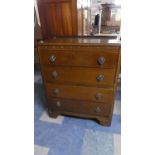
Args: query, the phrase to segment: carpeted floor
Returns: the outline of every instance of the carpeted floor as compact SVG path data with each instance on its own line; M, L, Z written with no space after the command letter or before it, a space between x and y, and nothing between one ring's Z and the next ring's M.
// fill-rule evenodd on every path
M45 99L45 95L44 91L41 77L39 72L35 72L34 81L34 117L35 121L34 128L34 155L120 155L121 133L121 94L120 90L117 91L114 110L114 113L111 127L104 127L92 120L86 119L75 118L73 117L59 116L55 119L49 118L46 112Z

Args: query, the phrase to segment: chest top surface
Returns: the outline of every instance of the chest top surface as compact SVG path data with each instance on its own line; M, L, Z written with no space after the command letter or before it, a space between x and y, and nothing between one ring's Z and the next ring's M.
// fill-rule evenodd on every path
M92 45L97 46L115 46L120 47L121 45L121 44L120 40L112 38L92 38L94 37L90 38L92 37L88 38L79 38L81 37L77 38L79 37L73 38L74 37L70 37L68 38L57 38L49 39L42 41L38 42L39 47L40 46L44 45L42 46L47 45L47 46L50 45L78 45L82 46L80 45L86 46L84 45L88 46Z

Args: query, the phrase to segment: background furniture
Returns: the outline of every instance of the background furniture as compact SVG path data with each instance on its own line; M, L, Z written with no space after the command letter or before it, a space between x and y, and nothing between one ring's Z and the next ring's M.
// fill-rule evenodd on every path
M36 13L36 7L34 10L34 64L35 68L38 68L39 64L39 61L37 49L37 41L42 39L41 28L39 24L38 25L38 21Z
M95 3L94 1L90 0L38 0L38 4L39 14L42 30L42 33L43 39L50 38L54 36L81 36L100 35L115 34L115 35L119 32L120 28L120 5L116 5L113 3L109 4L109 3L102 4L104 3L100 2ZM94 29L94 24L95 26L94 20L96 13L99 14L99 20L101 24Z
M43 38L49 38L55 36L77 36L78 32L77 27L77 1L75 0L38 0L38 6L40 19L41 23L42 31Z
M120 16L119 10L120 11L121 6L120 5L110 4L102 4L102 9L101 24L101 31L105 33L107 31L109 33L115 33L120 31L120 19L116 19Z

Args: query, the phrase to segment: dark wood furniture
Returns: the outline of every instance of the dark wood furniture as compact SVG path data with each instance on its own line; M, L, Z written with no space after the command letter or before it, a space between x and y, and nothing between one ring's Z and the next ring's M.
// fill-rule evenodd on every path
M38 44L38 50L41 68L42 75L46 92L47 99L48 105L48 112L51 117L56 117L61 114L97 119L101 124L109 126L111 122L113 111L116 88L117 81L117 77L119 72L120 64L120 43L117 39L99 38L75 38L63 38L49 39L42 41Z
M76 36L78 35L78 31L77 26L78 26L77 21L77 0L38 0L38 5L40 20L41 21L42 33L43 38L50 38L53 36Z
M34 67L37 68L38 68L39 64L39 61L37 49L37 41L41 39L42 39L41 31L41 27L39 26L37 18L36 12L34 9Z

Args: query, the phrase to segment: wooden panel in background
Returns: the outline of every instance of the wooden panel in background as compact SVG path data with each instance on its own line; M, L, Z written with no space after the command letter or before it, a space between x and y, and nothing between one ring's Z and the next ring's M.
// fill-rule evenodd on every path
M76 0L38 0L39 15L40 15L41 24L43 36L43 38L50 38L54 36L76 36L77 34L77 7Z

